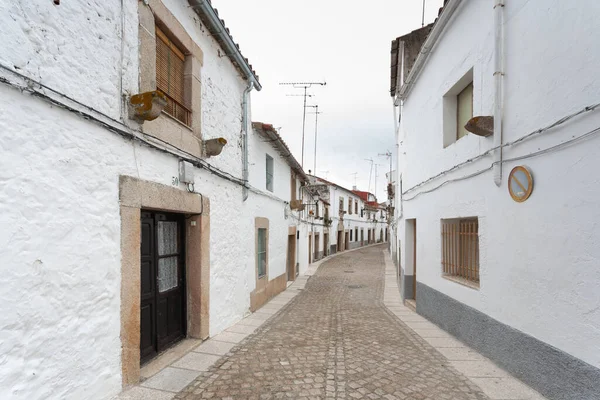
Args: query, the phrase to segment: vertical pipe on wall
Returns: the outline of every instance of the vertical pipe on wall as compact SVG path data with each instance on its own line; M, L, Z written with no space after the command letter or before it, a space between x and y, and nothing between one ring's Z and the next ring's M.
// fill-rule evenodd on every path
M243 92L242 119L243 150L242 154L243 162L243 179L244 183L243 192L243 201L246 201L248 198L248 180L249 176L248 163L248 135L249 115L248 100L250 92L254 87L254 83L255 82L251 81Z
M495 88L494 113L494 166L493 168L494 182L497 186L501 186L502 182L502 129L503 107L503 88L504 66L504 7L505 0L495 0L494 9L495 43L494 51L495 55L494 84Z

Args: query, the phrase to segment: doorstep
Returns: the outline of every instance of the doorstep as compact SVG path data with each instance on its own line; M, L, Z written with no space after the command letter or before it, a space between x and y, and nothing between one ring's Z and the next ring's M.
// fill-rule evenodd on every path
M147 399L170 400L179 392L192 382L202 373L206 371L221 358L229 354L240 343L253 334L268 320L275 315L293 299L305 286L310 277L302 274L287 289L276 296L256 311L220 333L204 341L197 339L185 339L141 368L141 382L136 386L129 388L113 399L118 400L143 400Z
M413 330L415 334L427 342L447 359L449 364L479 387L492 400L546 400L543 396L494 364L493 362L461 342L448 333L418 314L413 310L409 301L403 304L400 294L396 277L396 270L388 252L384 250L385 264L385 276L384 305L407 326Z

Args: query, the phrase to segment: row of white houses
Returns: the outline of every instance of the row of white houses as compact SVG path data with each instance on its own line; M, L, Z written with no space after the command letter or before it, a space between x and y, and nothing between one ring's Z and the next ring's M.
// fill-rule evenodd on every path
M398 123L396 130L398 163L395 184L395 203L391 234L391 253L396 263L402 296L415 310L550 399L561 400L600 399L600 228L598 172L600 168L598 131L600 124L599 34L600 3L593 0L570 2L558 0L446 0L436 22L395 39L392 43L390 88Z
M109 399L140 380L140 367L183 338L208 338L226 329L282 290L315 260L335 252L386 239L386 216L373 199L307 175L271 125L251 122L250 92L262 90L259 79L208 0L144 0L34 1L9 0L0 3L0 300L0 399ZM342 197L353 202L346 214L338 209Z

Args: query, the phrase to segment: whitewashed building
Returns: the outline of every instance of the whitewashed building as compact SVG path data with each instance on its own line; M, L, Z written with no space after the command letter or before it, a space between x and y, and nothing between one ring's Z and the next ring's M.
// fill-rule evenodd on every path
M598 199L600 100L599 61L600 5L597 1L517 0L448 0L435 23L396 39L392 45L391 90L399 116L398 141L398 174L396 214L402 293L406 299L416 299L416 311L491 359L550 399L600 399L600 233Z
M288 261L289 245L305 246L290 207L294 194L291 183L306 179L293 158L283 153L284 143L264 143L269 133L253 131L250 121L250 90L261 90L258 79L208 0L114 0L26 2L11 0L0 3L0 226L0 299L0 399L108 399L139 380L141 364L184 337L205 339L229 327L283 288L299 268L306 268L308 261Z
M355 190L350 190L320 177L311 177L314 183L327 186L328 194L328 204L326 204L325 219L327 227L323 245L331 254L375 243L386 241L387 219L386 209L378 204L375 196L371 193Z

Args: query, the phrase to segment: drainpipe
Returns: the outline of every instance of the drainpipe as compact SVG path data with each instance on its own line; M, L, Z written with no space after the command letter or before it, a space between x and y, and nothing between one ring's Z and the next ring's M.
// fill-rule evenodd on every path
M247 88L243 91L243 113L242 118L243 152L242 156L243 168L243 179L244 183L243 192L243 199L244 203L248 198L249 192L247 185L249 176L248 159L248 134L249 118L248 101L249 95L251 91L254 87L254 82L250 81Z
M502 183L502 162L503 158L502 151L502 129L503 107L503 88L504 66L504 4L505 0L495 0L494 11L495 41L495 62L494 83L495 89L494 112L494 149L494 165L493 170L494 182L499 188Z

